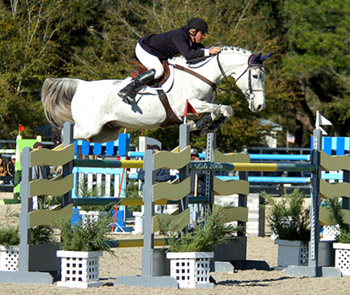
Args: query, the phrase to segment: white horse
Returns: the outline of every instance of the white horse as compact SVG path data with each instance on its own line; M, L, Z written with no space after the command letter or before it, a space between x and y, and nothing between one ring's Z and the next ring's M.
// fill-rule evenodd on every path
M135 103L131 105L124 103L118 95L119 90L129 83L131 78L123 80L110 80L88 81L66 78L48 78L44 81L42 89L42 102L47 119L53 124L61 125L67 121L74 123L74 138L95 142L103 142L117 140L121 128L148 129L177 124L183 120L185 107L187 99L199 115L199 119L189 113L189 120L198 119L197 121L189 121L191 131L198 130L202 134L216 129L233 116L232 106L213 104L216 94L216 87L224 78L233 77L248 102L248 106L252 112L259 112L265 108L265 96L264 87L265 71L262 65L263 61L271 55L261 56L261 54L255 56L250 52L239 48L223 47L221 53L196 63L187 64L183 57L179 57L169 60L171 75L162 88L168 99L171 109L166 111L158 95L160 88L151 88L147 86L138 93ZM168 114L172 115L172 120L167 119ZM190 73L185 70L190 69Z

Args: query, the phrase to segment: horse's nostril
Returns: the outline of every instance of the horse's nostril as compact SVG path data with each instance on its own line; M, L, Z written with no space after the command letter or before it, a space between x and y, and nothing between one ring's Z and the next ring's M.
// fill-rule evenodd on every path
M258 111L262 110L262 105L258 105L257 109Z

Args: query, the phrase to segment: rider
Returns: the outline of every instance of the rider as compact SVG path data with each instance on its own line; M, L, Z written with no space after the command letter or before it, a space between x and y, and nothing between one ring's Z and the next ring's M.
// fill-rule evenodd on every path
M192 18L187 25L182 27L165 33L148 35L138 40L137 44L135 48L135 53L140 62L147 68L147 71L141 74L119 92L118 95L122 97L124 102L131 104L131 103L135 102L136 90L142 86L151 82L161 77L164 72L161 60L169 59L178 54L182 54L187 60L217 54L221 51L221 47L213 47L206 50L201 43L205 37L205 33L208 33L208 25L202 18Z

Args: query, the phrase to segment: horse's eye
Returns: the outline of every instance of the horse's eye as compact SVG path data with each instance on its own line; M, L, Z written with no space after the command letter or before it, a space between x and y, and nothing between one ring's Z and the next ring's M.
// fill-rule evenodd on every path
M258 75L256 74L254 74L252 75L254 79L258 79Z

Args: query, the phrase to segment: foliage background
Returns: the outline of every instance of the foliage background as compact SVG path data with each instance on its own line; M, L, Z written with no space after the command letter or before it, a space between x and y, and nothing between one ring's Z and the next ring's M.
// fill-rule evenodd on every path
M202 17L209 22L209 33L204 43L208 46L215 44L228 44L248 49L254 52L274 52L273 57L265 63L267 69L266 90L267 109L258 115L249 112L245 101L230 92L220 91L216 102L233 105L235 117L218 132L218 147L225 151L240 150L244 147L264 144L263 137L269 130L268 126L261 126L258 121L263 118L282 125L284 131L280 134L279 145L284 147L286 129L296 136L295 146L308 146L315 120L315 113L317 109L333 122L334 126L327 130L332 136L349 136L348 126L350 122L349 73L349 34L350 2L337 0L283 0L258 1L254 0L204 0L200 1L180 0L52 0L0 0L0 139L15 139L19 123L25 127L24 137L32 137L40 133L48 140L50 131L42 127L46 124L40 100L40 90L45 77L71 77L89 80L125 78L130 67L129 60L134 59L134 47L137 39L146 34L162 32L182 26L192 17ZM145 131L145 135L158 138L165 144L164 148L174 147L177 143L177 128ZM192 139L192 144L200 148L205 148L204 138ZM140 131L127 130L135 140ZM228 85L224 82L219 86L228 89Z

